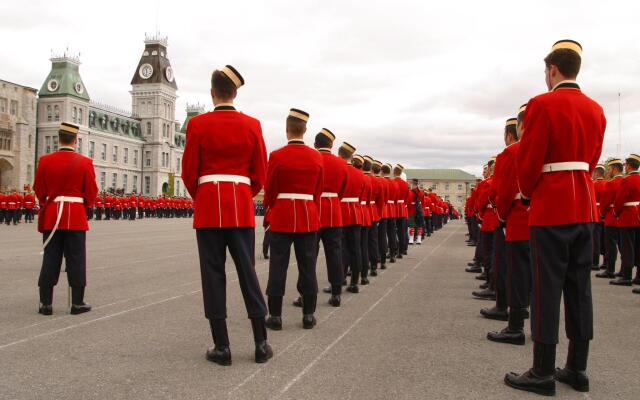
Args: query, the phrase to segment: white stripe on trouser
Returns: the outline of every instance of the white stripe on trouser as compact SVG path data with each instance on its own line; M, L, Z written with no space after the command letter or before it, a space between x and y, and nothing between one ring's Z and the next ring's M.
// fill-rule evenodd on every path
M59 196L54 199L54 203L58 203L57 206L58 207L56 221L52 230L42 247L42 250L40 254L44 254L44 250L53 237L55 233L58 229L60 221L62 216L64 205L66 203L84 203L84 199L81 197L63 196ZM70 215L70 209L69 212Z

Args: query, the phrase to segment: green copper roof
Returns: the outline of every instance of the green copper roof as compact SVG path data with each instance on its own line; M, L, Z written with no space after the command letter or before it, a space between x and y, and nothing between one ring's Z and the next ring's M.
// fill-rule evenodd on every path
M186 133L187 126L190 119L193 117L201 114L204 113L204 106L203 106L199 104L195 105L187 105L187 115L184 122L183 123L180 130L181 133Z
M106 107L101 107L96 104L92 103L89 108L89 113L88 124L90 128L100 131L126 137L144 142L145 140L142 136L142 129L140 120L132 116L129 116L106 109Z
M51 58L52 66L50 73L43 84L39 92L39 97L49 97L70 96L87 101L91 100L80 76L79 69L80 64L79 59L66 56Z
M436 180L458 180L473 181L477 178L471 174L459 169L405 169L404 171L407 176L407 179Z

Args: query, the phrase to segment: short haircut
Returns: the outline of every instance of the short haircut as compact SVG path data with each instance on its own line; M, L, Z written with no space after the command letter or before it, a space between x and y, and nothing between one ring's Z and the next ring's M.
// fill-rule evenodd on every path
M214 96L219 98L226 99L233 98L237 93L237 87L230 78L220 71L218 70L213 72L211 80L211 87L214 93Z
M58 134L60 144L71 144L76 139L77 135L67 132L63 131L59 131Z
M357 158L353 158L352 161L352 165L356 168L361 170L362 168L363 170L363 161Z
M373 164L369 161L366 158L364 161L363 170L366 172L368 172L372 170Z
M372 164L372 170L375 174L379 174L381 170L381 165L377 164Z
M575 79L580 71L581 63L581 56L575 51L568 49L558 49L551 52L544 60L547 68L554 64L563 76L570 79Z
M384 174L390 174L391 172L391 168L387 165L383 165L381 169Z
M625 161L634 169L637 170L640 166L640 162L639 162L636 160L631 158L627 158Z
M342 158L346 160L350 159L351 158L353 154L348 151L349 150L344 149L344 147L340 147L338 150L338 155Z
M325 135L321 133L318 133L315 138L314 146L317 148L331 148L333 144L333 142Z
M300 119L295 117L289 116L286 121L286 128L287 132L297 136L303 136L306 131L306 122Z
M505 134L510 136L516 141L518 141L518 137L516 125L510 125L505 127Z
M490 160L487 164L488 167L490 168L494 165L495 161L496 160Z

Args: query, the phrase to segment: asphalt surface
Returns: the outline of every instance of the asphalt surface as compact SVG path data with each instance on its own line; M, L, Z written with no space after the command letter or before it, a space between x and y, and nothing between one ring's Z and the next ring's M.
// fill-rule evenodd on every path
M477 311L491 303L470 298L479 281L463 270L474 249L464 245L465 224L454 221L419 246L411 246L409 256L389 267L356 295L344 293L342 308L328 307L326 294L319 294L317 316L319 323L314 330L302 330L300 309L294 307L296 267L291 265L283 315L284 331L268 333L276 357L262 366L254 363L252 335L232 263L228 263L228 320L233 358L232 367L221 367L206 361L203 352L212 342L203 310L195 235L190 220L93 221L88 236L88 286L86 299L95 310L75 317L68 314L66 277L63 273L55 293L53 317L37 315L37 278L41 262L40 239L34 225L0 226L0 399L487 399L540 398L532 394L514 391L501 382L507 371L524 371L531 366L531 342L519 347L487 342L486 331L501 329L506 323L483 319ZM613 287L594 277L595 333L589 364L591 392L584 395L558 383L558 397L568 399L639 399L640 297L627 288ZM264 291L268 272L268 263L257 256L257 271ZM567 342L562 333L556 364L564 364ZM326 271L323 257L318 264L319 283L326 284ZM262 243L262 229L257 230L257 245Z

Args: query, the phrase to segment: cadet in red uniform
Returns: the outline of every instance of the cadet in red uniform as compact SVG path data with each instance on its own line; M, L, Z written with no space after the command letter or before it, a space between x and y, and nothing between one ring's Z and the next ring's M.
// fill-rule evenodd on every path
M593 178L594 182L594 186L598 216L600 217L594 227L594 245L592 270L599 270L600 255L604 255L604 220L602 217L601 203L603 194L606 186L607 181L604 179L605 169L604 165L599 164L595 167Z
M380 219L380 220L377 226L378 232L378 261L380 264L380 269L382 270L386 269L386 264L388 247L387 234L387 228L389 216L389 210L387 202L388 198L388 189L386 180L382 174L382 164L379 160L374 160L372 168L373 176L379 188L379 196L375 199Z
M417 179L413 179L407 205L409 228L408 244L411 245L415 244L420 245L422 241L424 225L424 192L419 187Z
M391 175L393 167L389 163L382 165L382 175L385 179L384 182L386 187L387 209L387 222L386 231L388 247L388 257L390 263L395 263L399 253L397 230L396 222L397 216L397 211L396 202L398 195L398 187L392 179Z
M29 223L33 223L34 219L34 215L35 199L33 193L29 192L25 194L24 198L25 218L25 222Z
M245 114L237 112L233 104L238 88L245 83L242 77L231 65L212 72L211 93L214 105L214 111L194 117L189 122L186 135L187 139L182 162L182 178L186 188L196 203L193 226L196 230L202 280L205 315L209 320L215 347L208 349L206 355L208 360L223 365L231 365L231 355L227 330L226 287L225 262L227 247L234 261L248 316L251 320L255 345L255 362L264 363L274 354L267 342L265 323L266 307L255 270L255 218L252 199L264 186L266 167L266 150L259 121Z
M397 211L396 216L396 227L398 239L398 253L397 258L402 259L403 255L407 255L408 251L408 216L407 203L409 196L409 187L407 182L401 178L404 168L401 164L397 164L393 169L394 177L394 181L397 187L396 207Z
M487 336L490 341L521 345L525 344L524 320L527 316L527 309L529 305L531 273L528 220L529 216L528 205L524 204L518 188L516 169L516 157L519 146L518 141L522 134L522 126L526 105L522 105L519 110L516 133L509 124L505 129L505 143L507 147L498 157L496 164L499 164L499 178L496 185L496 191L495 202L501 226L498 230L505 229L506 264L505 269L505 291L506 304L509 308L508 319L508 326L499 332L489 332ZM496 303L496 308L500 308L501 304Z
M371 183L371 194L369 198L368 206L370 211L371 219L371 225L369 233L368 248L369 260L363 260L363 263L369 262L369 274L372 276L377 276L377 266L380 261L379 244L379 226L382 215L382 209L384 202L382 191L382 184L379 179L374 174L374 167L375 161L369 156L364 156L364 161L363 170L366 177Z
M369 238L372 224L369 203L371 196L371 181L364 173L364 158L359 155L353 155L352 164L354 168L361 172L361 177L363 184L363 190L360 196L360 209L362 225L361 226L361 259L360 282L361 285L366 285L370 283L368 279L369 267Z
M316 308L318 287L316 274L317 248L317 233L320 228L319 210L323 184L323 159L319 152L306 146L303 141L309 114L297 109L291 109L286 121L286 131L288 145L271 153L269 160L265 190L264 203L270 214L271 250L267 291L269 311L267 326L275 330L282 330L282 304L286 286L286 278L290 257L291 248L293 244L299 273L296 288L302 297L303 315L303 329L311 329L317 323L314 315Z
M617 191L613 205L613 210L618 219L618 225L620 237L621 270L622 276L610 283L614 285L630 286L634 283L640 285L640 245L640 175L638 171L640 164L640 156L636 154L631 154L625 161L626 176L622 181ZM632 281L632 270L635 264L637 268L635 280Z
M517 157L517 173L522 196L530 200L530 217L531 253L533 273L531 326L534 343L533 368L522 374L509 373L505 377L505 382L514 388L549 395L555 394L555 380L566 383L580 391L589 391L589 385L586 371L589 343L593 336L593 324L590 273L592 258L593 224L598 221L594 191L591 175L601 154L606 122L603 110L597 103L582 93L575 80L580 69L582 48L577 42L565 40L556 43L545 60L546 83L550 92L531 99L528 103L523 127L524 131ZM570 341L566 367L555 371L555 359L559 325L561 296L564 298L566 333Z
M605 270L595 275L596 277L610 279L615 277L615 268L620 240L619 235L618 221L613 209L613 207L617 191L623 179L623 162L619 159L612 159L607 162L607 175L609 180L605 185L601 195L600 208L600 219L604 218L604 258Z
M43 156L39 160L34 183L34 190L41 205L37 230L43 234L43 261L38 284L40 292L40 301L39 314L52 315L53 288L58 282L63 256L66 262L67 276L72 293L71 314L78 314L90 311L91 307L83 302L86 283L86 233L88 226L85 206L92 206L97 193L96 179L92 159L76 153L78 126L62 122L58 134L60 146L59 151Z

